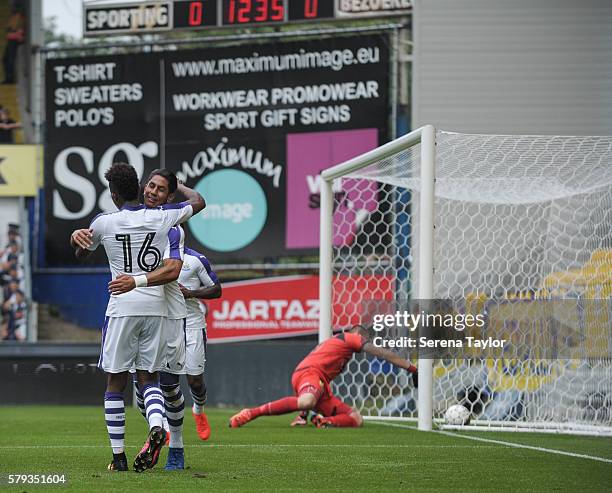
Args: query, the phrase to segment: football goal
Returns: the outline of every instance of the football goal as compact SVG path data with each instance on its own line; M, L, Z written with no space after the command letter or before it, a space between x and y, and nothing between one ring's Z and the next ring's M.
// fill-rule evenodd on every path
M434 423L444 427L443 413L452 405L461 404L470 411L470 426L492 430L510 430L612 435L612 137L582 136L482 135L446 132L425 126L387 144L322 172L320 255L320 341L357 322L368 325L388 314L386 325L375 332L377 342L418 361L420 387L414 390L406 373L363 355L356 355L332 387L338 396L370 418L418 419L418 428L428 431ZM426 328L421 324L402 324L398 314L425 313L436 308L455 318L451 326ZM504 346L493 349L475 345L475 341L503 341ZM458 345L440 351L425 348L446 344L449 335ZM459 328L456 320L467 320L469 316L483 323Z

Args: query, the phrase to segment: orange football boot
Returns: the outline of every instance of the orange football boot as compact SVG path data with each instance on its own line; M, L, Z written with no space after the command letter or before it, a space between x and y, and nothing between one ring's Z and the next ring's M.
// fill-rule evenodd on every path
M192 414L195 420L197 433L200 439L204 441L210 437L211 431L209 423L207 417L205 413L197 414L192 411Z
M230 418L229 425L232 428L236 428L240 427L244 425L253 419L252 417L252 413L250 409L245 408L241 411L235 415Z

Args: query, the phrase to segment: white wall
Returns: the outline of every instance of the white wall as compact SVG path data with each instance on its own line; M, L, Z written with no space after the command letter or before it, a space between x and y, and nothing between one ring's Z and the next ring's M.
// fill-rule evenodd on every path
M415 0L414 19L414 51L412 129L430 122L441 129L469 133L587 135L612 135L612 0Z

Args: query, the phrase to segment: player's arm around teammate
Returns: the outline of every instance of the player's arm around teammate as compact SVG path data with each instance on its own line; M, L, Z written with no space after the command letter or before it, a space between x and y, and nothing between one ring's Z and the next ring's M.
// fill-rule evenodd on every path
M181 267L179 264L168 261L168 259L164 259L163 266L152 273L147 274L147 286L156 286L168 283L177 279ZM70 240L71 247L75 249L75 256L78 258L83 258L94 252L88 248L92 245L93 229L89 228L76 229L71 235ZM136 287L134 284L130 289L121 290L121 292L126 292ZM112 294L121 294L118 292Z
M177 191L181 193L186 197L188 202L192 205L194 215L198 213L203 210L206 206L205 200L200 193L184 185L180 179L178 183Z
M178 279L182 266L182 260L172 259L164 259L161 267L152 272L146 273L146 280L127 275L121 275L109 282L109 293L116 295L128 292L137 287L146 286L158 286L172 282ZM169 190L168 180L162 170L154 170L149 177L143 192L145 206L149 208L158 207L171 208L176 204L167 204L174 199L174 191ZM178 180L177 190L183 194L192 208L194 216L206 207L205 200L198 192L187 187ZM81 241L86 234L81 231L76 237Z
M152 272L146 274L146 284L143 286L160 286L174 281L178 279L183 264L182 260L172 259L164 259L162 266ZM108 287L110 294L117 295L128 292L137 287L142 287L138 284L139 278L124 274L109 282Z
M157 268L162 258L161 252L168 243L168 234L174 225L184 222L204 207L204 200L195 191L186 201L165 209L149 210L138 201L139 184L135 168L125 163L114 163L105 175L108 181L112 199L118 210L112 213L98 215L86 231L78 230L71 235L71 244L80 254L79 249L94 250L102 244L106 252L113 277L129 274L138 289L118 295L111 295L106 312L99 366L108 374L105 396L105 416L113 453L113 461L108 468L115 470L127 470L127 464L124 451L125 418L123 394L129 369L135 367L139 386L142 392L150 432L144 446L134 460L134 470L141 472L155 465L165 438L162 426L164 402L159 386L157 372L164 369L166 344L164 326L168 311L163 290L156 286L149 286L147 276ZM177 285L178 296L182 297Z
M71 234L70 241L71 246L75 249L75 256L78 258L83 258L94 252L88 249L92 245L93 229L91 228L82 228L76 230Z
M174 199L173 195L168 192L167 183L163 183L163 177L153 174L159 170L154 170L151 174L152 178L147 182L144 192L145 204L148 207L157 207L149 204L155 202L163 204ZM90 248L93 243L93 230L91 226L88 228L81 228L76 230L71 234L70 241L71 246L75 249L75 254L77 258L82 258L88 256L93 252ZM177 191L184 195L192 209L192 216L197 214L203 210L206 206L206 202L200 193L186 186L179 179L177 187ZM162 276L171 276L175 271L171 269L159 274L146 284L151 286L164 284L169 281L161 282L166 278ZM166 194L165 201L160 201L158 196ZM176 204L171 204L166 207L176 207Z

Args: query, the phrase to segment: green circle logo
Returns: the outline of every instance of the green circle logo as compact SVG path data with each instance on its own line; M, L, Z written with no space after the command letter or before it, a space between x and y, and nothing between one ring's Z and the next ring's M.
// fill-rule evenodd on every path
M216 251L225 252L235 251L248 245L259 235L266 221L267 215L267 201L264 191L255 179L243 171L229 169L212 172L200 180L195 188L206 200L206 208L199 214L190 219L188 223L190 229L199 242L208 248Z

